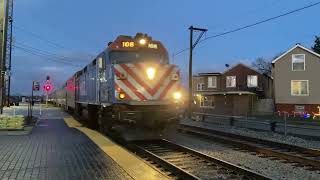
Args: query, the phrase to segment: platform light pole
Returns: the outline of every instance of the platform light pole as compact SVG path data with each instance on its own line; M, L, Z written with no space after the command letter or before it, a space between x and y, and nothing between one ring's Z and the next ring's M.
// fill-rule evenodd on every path
M188 118L191 119L192 113L193 93L192 90L192 60L193 50L199 42L204 33L208 30L206 29L200 28L196 28L192 26L189 27L190 33L190 39L189 56L189 92L188 109ZM201 32L199 36L197 38L195 42L193 42L193 32L195 31L197 31Z

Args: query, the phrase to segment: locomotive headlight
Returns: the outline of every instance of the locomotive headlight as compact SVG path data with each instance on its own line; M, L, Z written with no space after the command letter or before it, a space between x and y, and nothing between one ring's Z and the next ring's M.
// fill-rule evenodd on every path
M154 79L156 71L155 68L151 67L147 68L146 72L148 79L152 80L153 79Z
M119 97L120 99L124 99L126 95L124 94L126 93L121 92L120 94L119 92Z
M173 95L173 98L176 100L180 100L182 96L183 95L179 92L175 92Z
M147 43L146 39L143 38L139 40L139 44L141 45L145 45Z

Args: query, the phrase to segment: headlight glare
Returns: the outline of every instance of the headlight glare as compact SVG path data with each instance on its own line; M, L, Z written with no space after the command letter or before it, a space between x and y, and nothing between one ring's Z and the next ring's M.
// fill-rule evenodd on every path
M147 40L143 38L139 40L139 44L141 45L145 45L147 41L145 41Z
M175 92L173 95L173 98L176 100L180 100L182 96L183 95L179 92Z
M153 79L154 79L156 71L155 68L149 67L146 71L148 79L152 80Z

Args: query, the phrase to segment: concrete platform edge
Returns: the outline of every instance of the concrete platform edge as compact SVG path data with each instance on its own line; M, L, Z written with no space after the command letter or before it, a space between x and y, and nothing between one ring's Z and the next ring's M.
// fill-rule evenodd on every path
M120 146L108 138L98 132L82 126L83 125L73 118L69 117L64 119L65 123L71 128L75 128L83 133L96 144L99 148L113 159L117 163L134 179L146 179L150 180L155 179L169 179L162 174L151 167L133 154L124 148Z

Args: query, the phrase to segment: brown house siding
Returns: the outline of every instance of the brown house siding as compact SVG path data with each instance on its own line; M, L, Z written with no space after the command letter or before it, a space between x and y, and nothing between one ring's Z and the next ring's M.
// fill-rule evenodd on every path
M197 112L208 113L223 115L245 116L253 114L252 113L252 109L253 103L255 96L253 95L240 95L242 96L236 95L214 95L214 99L215 105L214 107L201 107L199 106L199 102L198 100L196 105L194 105L193 110Z
M231 69L223 74L221 78L221 86L223 90L250 90L256 89L253 87L249 88L248 86L247 88L247 76L250 75L257 75L258 77L258 87L262 87L263 81L262 83L263 75L247 67L240 64ZM228 76L236 76L236 87L234 88L226 87L226 77Z
M305 109L306 112L310 114L312 114L312 112L318 113L319 111L320 110L316 107L320 106L316 104L276 104L276 111L284 112L288 112L289 114L293 114L292 113L295 109L295 105L304 105Z

